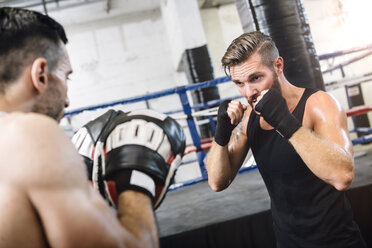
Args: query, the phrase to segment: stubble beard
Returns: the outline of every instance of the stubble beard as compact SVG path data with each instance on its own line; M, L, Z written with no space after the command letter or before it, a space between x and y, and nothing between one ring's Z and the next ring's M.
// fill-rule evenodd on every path
M279 82L278 76L274 71L273 73L273 84L271 88L273 88L277 90L281 93L282 93L282 91L281 86Z
M58 122L60 121L64 114L64 105L62 102L62 97L59 91L55 88L52 88L45 92L45 95L40 98L38 102L33 106L32 112L43 114L52 118Z

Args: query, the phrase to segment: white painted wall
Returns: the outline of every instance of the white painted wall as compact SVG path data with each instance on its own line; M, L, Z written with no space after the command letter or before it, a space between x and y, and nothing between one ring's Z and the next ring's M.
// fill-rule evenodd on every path
M161 7L162 15L166 28L168 39L171 45L171 52L173 64L175 69L178 69L185 50L203 46L206 44L206 40L199 12L197 1L171 0L161 1Z
M70 41L67 47L69 52L74 70L73 81L70 87L71 109L78 107L108 102L159 90L175 86L174 71L170 61L169 44L164 34L164 27L159 10L140 13L80 24L65 27Z
M178 80L184 78L174 70L170 50L170 45L165 34L165 26L159 9L152 10L110 17L110 15L103 19L65 25L69 40L67 47L70 55L74 72L69 87L69 95L71 104L68 110L115 101L175 87L185 83ZM163 112L181 108L177 95L150 101L150 107ZM145 102L123 106L124 110L146 107ZM79 121L73 121L73 129L77 128L86 122L86 117ZM170 106L169 101L174 102Z
M205 30L207 41L215 76L216 78L226 76L221 65L221 59L232 40L242 34L243 31L240 22L239 16L236 9L235 4L230 4L228 5L224 5L218 8L214 8L202 9L200 13L202 18L204 30ZM218 85L221 98L239 94L234 84L232 82Z

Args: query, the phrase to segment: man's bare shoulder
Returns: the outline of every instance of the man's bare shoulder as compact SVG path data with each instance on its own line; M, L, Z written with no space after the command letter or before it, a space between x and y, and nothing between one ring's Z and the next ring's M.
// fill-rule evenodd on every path
M27 131L30 129L37 131L43 128L54 128L58 127L58 123L51 118L41 114L33 113L12 112L0 118L0 125L2 128L0 132L5 131L4 129L9 132L10 131L16 131L20 132ZM34 135L34 132L30 132L29 135Z
M326 123L330 124L337 125L346 121L346 113L344 109L343 109L341 105L335 97L328 93L323 91L317 91L308 98L306 104L303 122L309 128L313 130L318 124L322 123Z
M0 167L6 167L7 173L7 180L12 180L13 183L20 182L24 184L46 183L69 174L72 168L78 174L84 174L83 166L80 157L71 142L69 138L59 126L56 121L48 117L38 114L13 113L0 118L0 151Z
M30 113L23 113L15 112L0 118L0 136L1 138L0 145L7 145L8 149L4 148L9 151L15 144L20 148L19 153L26 152L34 147L38 147L45 143L51 143L55 141L52 138L60 140L63 140L63 131L58 127L58 123L54 120L46 116L40 114ZM29 149L21 150L21 148L28 148ZM51 149L49 147L45 149Z
M320 114L318 113L323 112L328 113L326 112L340 113L344 114L344 110L341 105L336 98L332 95L326 92L319 90L313 94L309 97L306 104L306 108L313 114Z

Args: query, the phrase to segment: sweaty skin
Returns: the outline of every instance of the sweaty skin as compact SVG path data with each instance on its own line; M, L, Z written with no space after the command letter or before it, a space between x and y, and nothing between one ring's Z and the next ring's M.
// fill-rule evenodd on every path
M127 247L158 247L155 219L151 205L151 200L143 194L131 191L124 192L119 196L118 213L122 226L118 220L114 212L103 199L89 184L87 180L85 166L80 156L67 136L51 118L38 114L13 113L8 115L0 117L0 134L2 138L0 144L0 167L3 172L0 176L0 206L2 210L0 216L0 247ZM149 226L153 232L148 231Z
M279 56L274 63L274 72L262 63L259 54L254 54L244 62L230 68L231 77L241 95L245 97L251 106L244 106L236 101L230 103L227 111L232 123L236 124L240 123L233 132L228 145L223 147L213 142L206 161L206 165L209 177L208 181L213 191L220 191L228 187L240 168L249 149L247 143L248 139L246 131L250 114L255 105L260 101L265 93L272 87L278 88L278 84L290 112L292 112L297 105L305 89L296 87L289 83L283 74L283 59ZM306 103L302 127L292 135L289 141L312 172L322 180L332 185L338 190L344 190L350 185L354 175L353 154L353 148L348 132L345 112L334 98L322 91L318 91L309 97ZM265 130L274 129L260 116L260 127Z

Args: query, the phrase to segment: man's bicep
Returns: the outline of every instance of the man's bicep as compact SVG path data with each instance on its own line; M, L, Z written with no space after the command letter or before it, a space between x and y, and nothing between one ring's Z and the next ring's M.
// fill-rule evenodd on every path
M26 191L35 212L40 217L40 222L49 244L53 247L99 247L97 244L114 246L115 242L117 244L120 226L113 213L100 196L94 192L88 182L85 166L80 156L67 136L56 124L44 119L39 118L38 126L24 128L22 150L27 150L23 163L27 164L27 178L24 183Z
M46 239L51 247L97 247L110 244L113 245L118 243L121 238L117 236L120 226L114 221L115 217L111 210L104 206L105 202L101 201L97 198L94 200L93 191L91 196L86 191L78 188L60 188L56 187L51 189L35 189L30 192L30 197L33 205L40 219L42 227L45 233ZM116 228L116 230L111 229Z
M322 97L324 103L317 107L313 108L312 113L314 121L314 132L320 137L337 145L341 147L346 151L352 154L353 150L351 142L347 125L347 118L345 112L337 100L327 94L327 95Z

